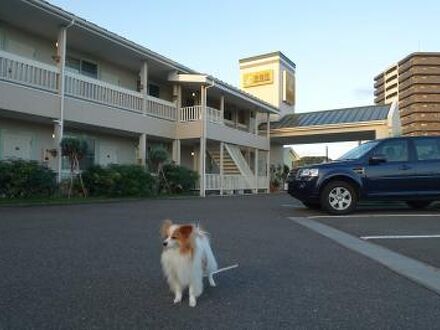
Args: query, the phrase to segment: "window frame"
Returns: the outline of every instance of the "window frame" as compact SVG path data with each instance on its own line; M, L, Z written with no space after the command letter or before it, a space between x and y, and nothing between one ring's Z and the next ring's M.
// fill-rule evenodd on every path
M414 147L411 142L407 139L401 138L397 139L393 139L385 140L380 143L371 150L368 154L368 159L373 156L378 155L380 155L387 156L382 153L378 153L377 151L378 149L383 147L385 143L393 142L397 141L406 143L407 149L407 160L389 161L387 158L385 164L393 164L400 163L409 162L413 161L415 156L414 153Z
M414 157L415 161L420 162L432 162L432 161L436 162L440 162L440 157L436 159L419 159L419 155L418 154L416 141L425 140L430 140L434 141L434 144L436 144L439 151L440 153L440 140L439 138L427 137L419 137L421 138L414 139L412 140L412 144L414 152Z

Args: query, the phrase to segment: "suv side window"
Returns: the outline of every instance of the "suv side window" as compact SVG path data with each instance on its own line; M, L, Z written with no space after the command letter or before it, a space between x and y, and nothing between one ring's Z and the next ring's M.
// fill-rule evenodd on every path
M387 162L403 162L409 160L409 150L407 141L403 139L399 140L392 140L386 141L381 144L374 150L373 155L382 155L386 157Z
M416 151L417 159L421 161L430 160L440 160L440 139L428 138L416 138L418 139L414 139L414 143Z

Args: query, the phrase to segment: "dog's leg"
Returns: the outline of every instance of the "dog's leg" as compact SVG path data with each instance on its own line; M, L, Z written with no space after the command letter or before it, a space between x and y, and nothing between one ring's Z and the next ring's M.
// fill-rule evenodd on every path
M216 283L215 282L212 274L209 274L208 277L209 283L211 287L216 287Z
M193 285L190 285L189 288L189 306L191 307L195 307L197 304L197 300L194 290L195 292L195 289Z
M175 297L173 303L176 304L181 302L182 300L182 289L180 285L176 282L175 284L174 282L174 289Z

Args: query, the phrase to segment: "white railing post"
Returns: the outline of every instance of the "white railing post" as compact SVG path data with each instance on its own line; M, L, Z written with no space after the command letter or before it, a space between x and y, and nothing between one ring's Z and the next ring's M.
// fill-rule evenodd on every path
M140 75L142 88L141 90L142 96L142 106L143 114L146 115L147 111L147 106L148 106L147 102L148 94L148 64L145 60L142 64Z

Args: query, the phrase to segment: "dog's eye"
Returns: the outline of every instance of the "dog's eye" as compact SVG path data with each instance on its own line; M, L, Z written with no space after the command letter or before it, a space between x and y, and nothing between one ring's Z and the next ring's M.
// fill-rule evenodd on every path
M176 240L178 238L176 236L172 236L171 239Z

